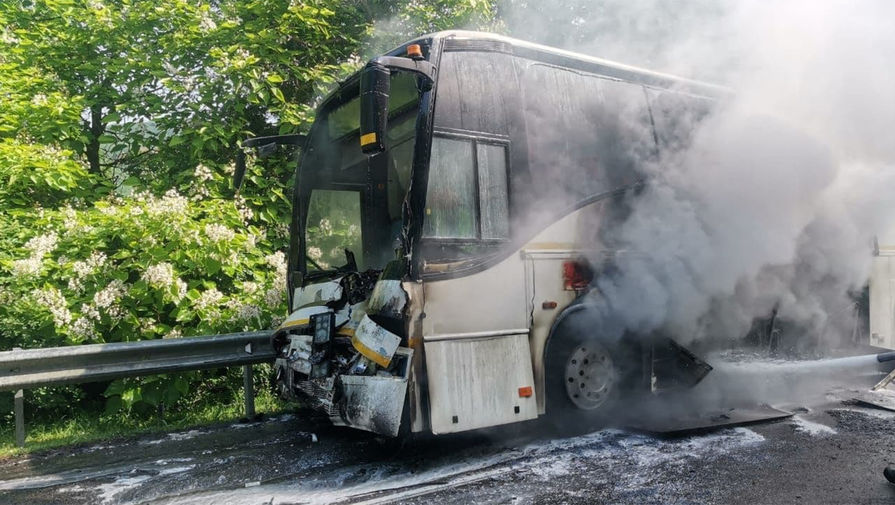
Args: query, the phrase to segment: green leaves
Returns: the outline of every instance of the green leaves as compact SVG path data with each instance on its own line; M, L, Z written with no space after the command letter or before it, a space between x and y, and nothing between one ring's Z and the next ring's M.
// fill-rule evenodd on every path
M238 201L230 200L235 147L246 137L308 131L319 99L360 65L365 54L386 49L418 33L493 19L491 1L469 0L343 2L335 0L221 0L212 4L179 0L0 0L0 231L0 349L159 338L216 333L263 327L285 312L283 255L274 253L286 248L294 161L289 151L249 163L246 184ZM209 374L184 375L113 382L105 392L109 413L185 401L184 396L208 397Z

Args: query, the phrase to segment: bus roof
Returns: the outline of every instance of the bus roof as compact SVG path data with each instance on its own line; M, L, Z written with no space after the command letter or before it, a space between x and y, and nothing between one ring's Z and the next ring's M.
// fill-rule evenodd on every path
M493 46L502 45L509 46L514 54L531 59L604 75L663 88L682 88L695 93L718 97L732 94L732 90L727 87L649 70L557 48L492 33L461 30L448 30L427 34L416 39L448 39L456 41L490 41Z

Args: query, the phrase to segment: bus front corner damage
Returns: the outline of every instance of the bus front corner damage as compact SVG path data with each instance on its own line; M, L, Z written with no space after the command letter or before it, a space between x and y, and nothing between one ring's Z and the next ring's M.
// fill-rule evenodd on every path
M340 277L297 289L294 304L296 309L274 334L273 340L277 355L275 366L278 391L283 398L300 402L327 415L333 424L361 429L387 436L398 436L401 427L413 353L413 349L400 345L407 340L393 332L403 333L403 312L408 298L399 280L378 280L378 270L360 273L352 272Z

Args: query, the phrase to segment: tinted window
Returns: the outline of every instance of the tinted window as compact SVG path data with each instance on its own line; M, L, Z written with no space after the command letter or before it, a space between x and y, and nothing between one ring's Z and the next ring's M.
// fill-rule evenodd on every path
M477 143L478 176L480 197L481 219L481 235L483 239L497 239L508 238L509 232L507 182L506 149L503 145Z
M423 233L425 237L443 239L505 239L509 237L509 224L507 174L507 146L477 139L456 139L436 135L433 140Z
M508 134L508 101L515 83L515 73L511 56L502 53L461 51L442 53L439 71L438 94L435 109L435 125L442 127L500 134Z
M425 236L436 238L475 238L477 234L476 207L475 193L476 185L473 152L473 145L471 141L450 139L437 136L433 138L423 232Z

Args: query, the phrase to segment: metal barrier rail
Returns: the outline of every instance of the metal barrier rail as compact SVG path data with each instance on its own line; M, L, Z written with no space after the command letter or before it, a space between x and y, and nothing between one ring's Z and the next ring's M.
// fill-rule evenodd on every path
M24 423L22 390L48 386L91 382L130 377L244 365L245 404L247 417L254 417L254 397L252 389L252 364L274 361L275 353L270 340L272 331L260 331L229 334L116 343L5 351L0 352L0 391L15 391L16 440L19 446L24 446Z

